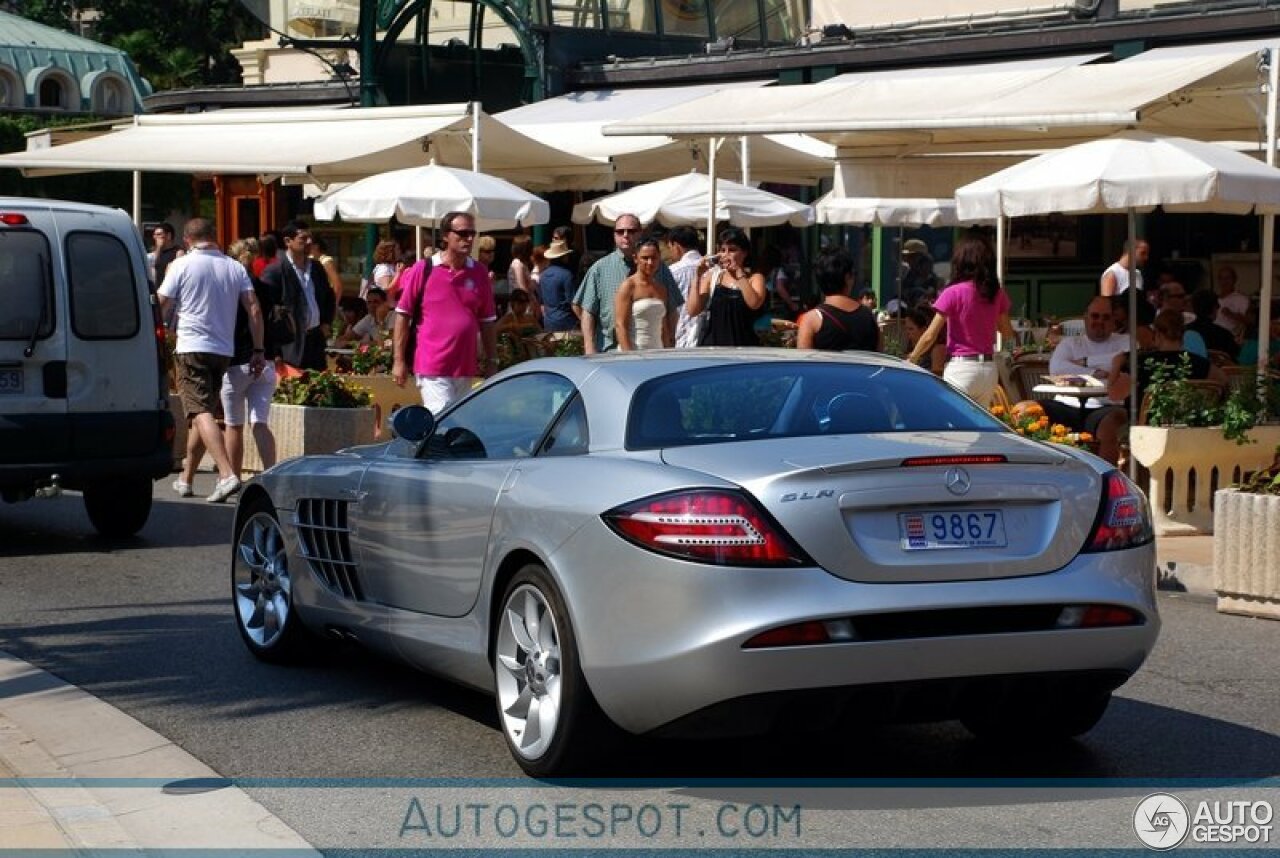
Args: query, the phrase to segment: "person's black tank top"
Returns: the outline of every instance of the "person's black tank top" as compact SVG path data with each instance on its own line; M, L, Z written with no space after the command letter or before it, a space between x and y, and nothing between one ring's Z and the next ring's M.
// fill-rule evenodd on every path
M821 304L817 311L822 317L821 327L814 337L814 345L816 349L837 351L852 350L876 350L878 343L878 329L874 316L865 306L853 311L846 311L828 304Z

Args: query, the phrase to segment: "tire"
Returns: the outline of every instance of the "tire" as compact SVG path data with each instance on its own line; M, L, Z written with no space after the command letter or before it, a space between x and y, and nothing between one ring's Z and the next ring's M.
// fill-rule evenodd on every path
M292 599L292 581L285 539L274 509L267 498L259 498L246 505L243 518L236 530L231 568L232 605L238 631L247 648L259 660L274 663L297 663L312 651L313 638L300 619Z
M1088 732L1101 720L1111 700L1111 690L1079 690L1069 695L1049 695L1028 700L1010 701L1008 705L985 707L962 716L961 722L970 733L983 740L1005 744L1023 744L1035 742L1072 739Z
M97 483L86 485L83 490L84 505L90 521L100 535L110 538L120 538L133 536L146 524L152 505L152 481L148 479L129 478L110 483Z
M600 752L615 736L612 727L594 699L581 672L576 640L564 603L548 572L541 565L531 564L520 569L506 588L493 629L493 663L498 717L505 740L515 760L530 777L546 777L588 774L591 761L598 765L609 756Z

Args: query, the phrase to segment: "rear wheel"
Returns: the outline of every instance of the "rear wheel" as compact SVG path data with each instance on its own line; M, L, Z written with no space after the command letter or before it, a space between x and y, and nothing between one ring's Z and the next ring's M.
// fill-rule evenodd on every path
M298 617L292 600L292 581L284 536L274 509L266 498L258 498L247 505L244 518L237 531L232 562L232 598L240 636L254 656L264 661L280 663L298 661L307 653L310 636Z
M1079 691L1068 695L1050 695L1033 699L1011 701L999 706L982 707L963 716L960 722L975 736L984 740L1006 743L1021 743L1048 740L1074 738L1088 732L1101 720L1110 702L1111 691L1092 689Z
M587 760L603 760L601 744L608 736L608 721L599 709L581 673L575 636L562 600L546 569L533 563L519 570L506 589L494 632L494 666L498 714L505 739L519 766L531 776L542 777L583 773Z
M129 478L109 483L95 483L84 486L83 498L86 511L93 526L102 536L116 538L135 535L146 524L152 505L152 481L145 478Z

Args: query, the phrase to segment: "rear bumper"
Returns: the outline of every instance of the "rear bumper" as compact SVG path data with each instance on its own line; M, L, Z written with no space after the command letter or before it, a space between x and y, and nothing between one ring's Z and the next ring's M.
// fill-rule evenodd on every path
M166 444L144 456L139 456L108 459L17 464L0 464L0 489L23 491L51 485L53 476L57 475L59 485L64 488L78 490L91 483L104 480L144 477L151 480L159 480L173 471L173 454L171 444Z
M843 580L820 569L765 570L710 567L659 557L623 544L602 528L585 528L551 561L566 591L586 678L603 710L621 727L635 733L649 732L700 711L757 696L882 686L946 687L948 681L1093 672L1115 676L1114 686L1138 669L1154 645L1160 624L1155 604L1155 545L1119 552L1080 556L1062 569L1037 575L980 581L903 584L867 584ZM984 630L778 648L744 650L743 643L760 632L803 621L991 607L1052 606L1100 603L1130 608L1143 618L1141 625L1095 629Z

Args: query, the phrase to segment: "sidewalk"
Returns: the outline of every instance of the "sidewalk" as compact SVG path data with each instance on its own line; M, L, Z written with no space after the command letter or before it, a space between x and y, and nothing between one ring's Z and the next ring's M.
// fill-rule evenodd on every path
M1213 584L1213 535L1208 535L1158 537L1156 541L1159 588L1163 590L1185 591L1193 594L1211 596L1215 595Z
M55 850L78 856L117 851L218 849L237 854L269 849L280 858L320 855L296 833L241 790L228 784L214 771L151 729L97 698L6 653L0 651L0 853L15 854L35 850Z

